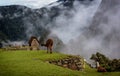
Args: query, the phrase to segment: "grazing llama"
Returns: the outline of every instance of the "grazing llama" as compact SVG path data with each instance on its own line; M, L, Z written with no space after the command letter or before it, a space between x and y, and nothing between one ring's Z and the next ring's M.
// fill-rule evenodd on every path
M107 72L107 71L104 67L100 66L99 62L96 62L97 71L100 72Z
M50 53L52 53L53 44L53 40L52 39L48 39L46 42L46 44L41 44L41 46L43 46L47 47L47 54L50 50Z

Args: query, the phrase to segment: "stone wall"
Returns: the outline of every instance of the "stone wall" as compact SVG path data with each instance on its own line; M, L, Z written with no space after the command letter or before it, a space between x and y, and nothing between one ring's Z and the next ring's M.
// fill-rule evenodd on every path
M8 51L9 50L13 51L18 50L29 50L29 46L25 45L18 46L14 46L10 45L11 46L7 46L1 49Z
M80 71L84 69L83 66L83 59L78 56L70 56L67 58L59 60L55 60L49 61L49 63L57 65L62 67L67 68L74 70L76 70Z

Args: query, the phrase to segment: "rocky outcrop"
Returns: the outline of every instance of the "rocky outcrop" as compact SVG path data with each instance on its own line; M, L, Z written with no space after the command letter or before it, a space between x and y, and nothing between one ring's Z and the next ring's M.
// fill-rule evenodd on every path
M49 61L49 63L54 64L58 66L65 67L63 68L68 68L73 70L77 70L80 71L84 69L83 66L83 59L78 56L69 56L69 57L64 59L56 60Z

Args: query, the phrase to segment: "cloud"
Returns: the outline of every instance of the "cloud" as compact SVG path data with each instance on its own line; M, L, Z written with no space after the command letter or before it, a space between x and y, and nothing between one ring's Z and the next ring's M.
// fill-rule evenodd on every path
M56 0L0 0L0 6L11 5L22 5L32 8L37 9L35 8L40 8L53 2L58 1Z
M70 40L75 39L82 33L82 29L85 29L83 28L88 27L93 18L93 17L95 14L98 8L100 3L101 3L101 0L97 0L93 1L90 5L85 5L81 3L81 4L77 1L74 2L74 9L73 9L68 12L68 10L66 11L62 11L60 15L57 17L56 18L54 22L56 26L54 27L52 27L52 32L56 34L65 44L69 42ZM66 15L67 14L69 15Z
M94 13L91 13L89 12L94 10L92 9L86 10L86 11L83 15L83 13L79 15L75 14L75 15L83 17L81 16L87 17L85 18L87 19L82 18L84 19L82 22L84 22L89 25L89 30L87 29L84 30L82 34L80 34L78 38L75 38L70 41L67 46L67 47L62 50L61 51L65 53L76 54L74 55L79 54L80 54L80 55L88 60L89 60L90 56L94 53L99 52L107 56L108 57L113 59L114 58L120 58L120 27L120 5L116 3L119 3L120 1L116 0L111 0L109 3L109 0L107 1L102 1L98 9L97 8L97 12L94 17L95 18L90 18L90 15ZM88 19L90 19L88 18L93 19L91 24L90 25ZM96 2L94 5L87 7L89 8L93 6L95 6ZM86 12L87 14L84 16L84 15ZM80 33L79 31L75 33ZM69 24L73 24L72 22ZM86 9L85 7L84 10ZM80 23L78 24L81 24L81 22ZM78 26L77 28L79 28Z

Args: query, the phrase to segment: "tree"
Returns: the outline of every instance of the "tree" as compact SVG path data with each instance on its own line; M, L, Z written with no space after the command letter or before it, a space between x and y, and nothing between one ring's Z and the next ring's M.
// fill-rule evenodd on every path
M91 58L89 58L95 61L95 62L99 62L100 66L104 67L107 71L120 71L120 59L116 59L110 60L109 58L102 54L98 52L96 54L92 54Z

